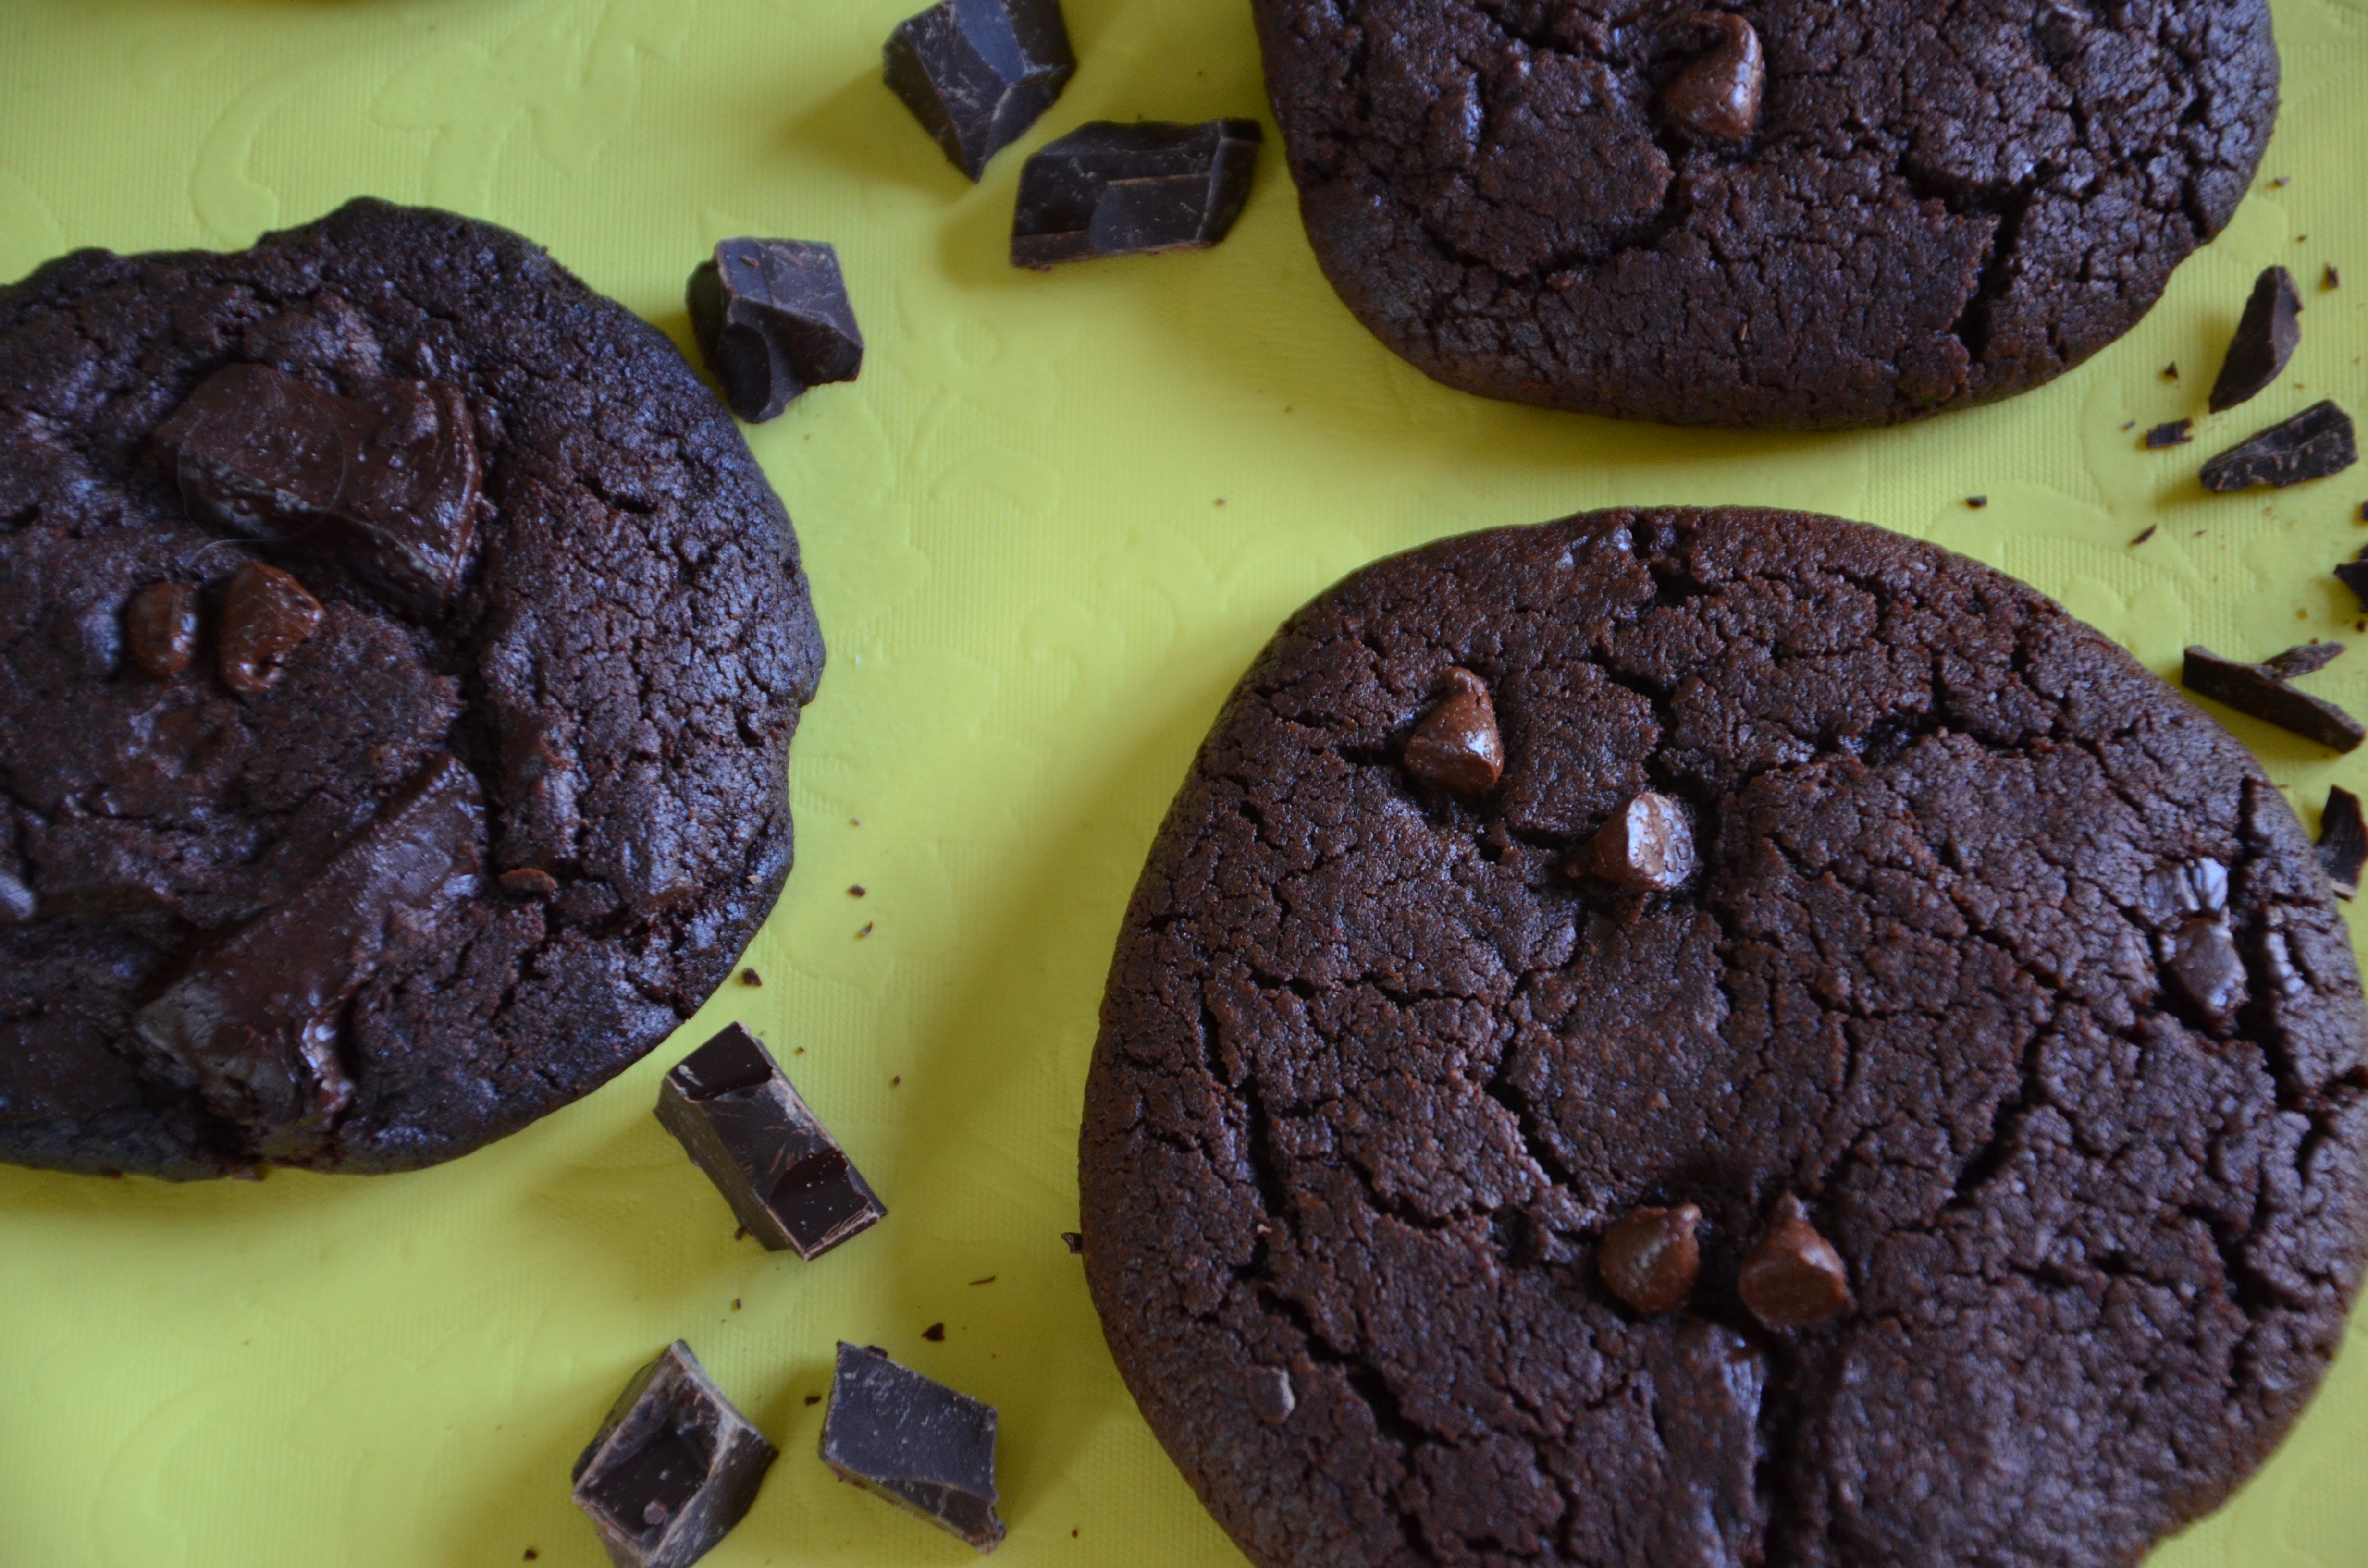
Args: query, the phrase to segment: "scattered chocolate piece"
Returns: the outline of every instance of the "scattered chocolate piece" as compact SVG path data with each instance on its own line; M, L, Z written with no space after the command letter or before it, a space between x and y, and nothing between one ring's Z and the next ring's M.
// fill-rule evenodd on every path
M1987 507L1989 503L1989 499L1987 494L1978 494L1967 497L1966 502L1967 506L1972 509L1982 509Z
M1736 1285L1745 1304L1764 1325L1778 1330L1806 1329L1828 1320L1848 1308L1850 1298L1844 1264L1833 1247L1808 1221L1805 1210L1797 1199L1788 1194L1779 1199L1772 1224L1741 1266Z
M2339 268L2333 264L2328 264L2325 268L2323 278L2323 287L2330 291L2340 288L2340 276Z
M849 896L859 898L866 896L868 891L861 885L850 885L848 891Z
M528 1547L524 1551L522 1561L539 1561L539 1552L534 1547Z
M2368 549L2364 549L2355 561L2337 564L2332 573L2353 592L2363 608L2368 608Z
M1046 269L1059 263L1106 256L1211 247L1224 239L1246 206L1263 131L1256 120L1235 119L1192 123L1092 121L1037 151L1023 166L1009 252L1014 266Z
M778 1449L723 1397L685 1342L677 1340L631 1380L573 1470L573 1501L591 1520L610 1557L621 1568L686 1568L714 1547L747 1513Z
M2174 361L2167 365L2161 373L2166 380L2177 380L2180 374L2178 364Z
M1002 1540L1006 1528L996 1516L995 1453L997 1416L994 1408L895 1363L882 1352L841 1342L820 1445L821 1459L838 1475L911 1510L986 1552Z
M942 1342L946 1335L945 1324L941 1322L938 1322L922 1330L921 1335L925 1340L932 1342Z
M1481 676L1457 666L1447 673L1450 694L1428 712L1410 735L1403 750L1403 765L1413 777L1463 795L1479 795L1495 786L1505 764L1503 747L1490 693Z
M148 585L134 597L125 616L125 639L132 657L144 670L159 678L169 678L186 671L194 661L199 630L197 588L188 584L162 582Z
M1649 1316L1666 1313L1685 1303L1701 1269L1697 1231L1702 1216L1696 1206L1689 1204L1674 1208L1641 1207L1608 1228L1598 1249L1598 1267L1608 1289L1632 1308Z
M743 967L738 977L739 983L745 986L755 988L761 987L762 980L757 971L751 967Z
M467 401L460 388L440 381L381 381L366 383L352 398L327 392L270 367L234 363L211 375L158 429L154 441L192 517L249 538L282 542L325 524L337 552L355 572L414 614L438 614L455 591L474 543L482 471Z
M2133 547L2146 543L2157 533L2158 525L2149 525L2131 540L2130 543Z
M2224 915L2196 915L2182 922L2175 930L2157 938L2158 958L2179 989L2203 1015L2209 1028L2217 1034L2232 1029L2247 997L2246 971Z
M279 681L280 660L314 635L324 613L322 607L292 574L259 562L248 561L234 572L225 595L220 644L221 676L233 691L244 696L260 696Z
M2226 659L2199 645L2185 649L2181 683L2190 690L2219 701L2245 714L2316 741L2341 754L2355 750L2368 732L2360 722L2336 705L2295 689L2271 667Z
M804 1396L803 1402L808 1407L822 1403L823 1395L811 1393Z
M1755 30L1744 17L1731 13L1697 13L1694 21L1717 28L1721 40L1713 51L1686 65L1662 93L1661 104L1673 121L1700 136L1721 142L1739 142L1751 136L1759 122L1765 83L1765 66L1761 44Z
M1072 1255L1081 1255L1084 1249L1084 1239L1080 1232L1064 1232L1060 1233L1062 1241Z
M873 931L875 923L868 922L858 930L855 935L858 939L867 938Z
M521 896L548 897L557 892L560 884L550 872L540 868L527 867L503 872L497 881L504 891Z
M2241 404L2267 388L2285 368L2298 344L2300 333L2298 317L2303 306L2294 279L2286 267L2272 266L2260 273L2207 403L2211 412L2219 413Z
M2205 489L2225 494L2258 485L2283 487L2344 472L2358 460L2351 419L2331 401L2322 401L2291 418L2216 456L2204 465L2201 477Z
M770 420L812 386L856 380L865 350L834 246L821 243L735 237L717 244L712 258L697 266L687 285L686 301L696 342L735 415L752 424Z
M2145 434L2144 444L2147 449L2160 449L2192 443L2194 420L2191 418L2183 418L2151 426Z
M745 1028L734 1022L678 1062L664 1080L655 1113L724 1197L743 1227L768 1250L792 1249L810 1261L873 1225L887 1213L882 1204L789 1082L775 1060Z
M980 1287L996 1282L996 1276L992 1275L969 1281L971 1287Z
M1058 0L945 0L899 25L884 46L885 80L956 165L975 182L995 153L1019 138L1056 99L1077 65Z
M1292 1381L1288 1371L1281 1367L1252 1367L1247 1374L1247 1402L1253 1413L1268 1425L1278 1425L1288 1419L1296 1409L1296 1395Z
M273 1135L260 1149L267 1158L296 1158L315 1143L353 1091L338 1052L345 1006L403 939L405 929L470 894L477 879L484 812L476 778L456 757L439 754L302 890L197 956L162 994L133 1016L136 1037L163 1071L195 1086L216 1115Z
M2315 847L2339 895L2347 900L2357 897L2363 866L2368 864L2368 822L2364 822L2362 803L2358 796L2340 787L2331 787L2321 817L2320 832Z
M2282 176L2274 177L2271 183L2274 187L2283 188L2290 185L2290 176Z
M2346 645L2334 642L2317 642L2291 648L2263 662L2263 665L2281 679L2290 681L2317 672L2331 664L2346 651Z
M1573 876L1597 875L1636 891L1668 892L1677 890L1692 873L1696 862L1691 827L1683 806L1669 796L1645 790L1634 797L1570 858L1565 869Z

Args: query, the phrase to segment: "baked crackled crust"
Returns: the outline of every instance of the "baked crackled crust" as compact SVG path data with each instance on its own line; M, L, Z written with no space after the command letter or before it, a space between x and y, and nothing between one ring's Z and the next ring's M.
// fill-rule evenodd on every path
M1157 839L1120 937L1087 1093L1080 1155L1087 1273L1116 1361L1152 1426L1217 1519L1262 1568L1399 1564L2121 1565L2224 1499L2288 1429L2340 1344L2368 1248L2368 1086L2361 991L2344 926L2298 823L2242 746L2122 652L2026 587L1946 551L1828 517L1732 510L1609 513L1440 542L1362 570L1289 620L1224 709ZM1798 1199L1845 1264L1853 1304L1816 1328L1771 1331L1737 1297L1737 1267L1787 1199ZM1680 1310L1642 1317L1606 1290L1594 1258L1604 1228L1642 1205L1701 1209L1702 1276ZM1691 813L1700 864L1676 893L1635 893L1565 870L1572 848L1647 788ZM1507 758L1500 784L1471 801L1409 779L1400 748L1461 667L1491 688ZM2219 1017L2171 973L2177 937L2201 917L2234 939L2245 1000Z
M758 926L791 868L787 753L824 659L790 523L732 421L666 339L511 233L450 214L363 200L236 255L74 253L0 292L0 864L13 907L0 915L0 1159L73 1170L213 1176L269 1161L345 1171L399 1170L459 1155L591 1090L649 1050L704 999ZM159 426L215 370L251 363L341 397L421 381L462 402L484 475L472 562L442 609L391 598L324 528L268 546L193 520L154 437ZM336 900L299 901L383 837L425 779L437 790L444 834L385 852L447 855L349 937L368 978L314 1026L350 1086L332 1115L268 1130L226 1116L136 1031L134 1017L207 954L280 909L298 928ZM262 692L234 691L217 667L227 582L249 556L289 569L324 611ZM128 603L158 582L191 585L202 631L191 667L166 679L143 670L124 645Z
M1660 95L1720 38L1697 5L1586 0L1253 0L1273 104L1317 259L1351 311L1393 349L1446 384L1497 398L1676 424L1803 428L1883 425L2030 389L2083 361L2144 316L2181 259L2224 227L2252 178L2275 119L2279 70L2266 0L2149 0L2111 6L2035 0L1748 2L1726 8L1757 29L1766 82L1755 131L1737 142L1701 137L1674 121Z

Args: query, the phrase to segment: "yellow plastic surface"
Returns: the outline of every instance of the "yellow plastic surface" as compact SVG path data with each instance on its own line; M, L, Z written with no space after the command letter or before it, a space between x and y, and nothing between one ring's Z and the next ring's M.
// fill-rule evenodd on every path
M1264 114L1245 0L1066 0L1083 67L1054 110L973 188L879 84L880 42L916 0L5 0L0 5L0 278L68 247L237 246L367 192L508 223L684 342L683 278L717 238L747 233L836 242L871 348L860 383L818 390L749 439L797 519L831 655L793 760L798 870L750 956L763 986L731 985L652 1059L589 1099L470 1159L415 1176L174 1187L0 1170L0 1568L408 1568L606 1561L567 1496L567 1468L631 1369L679 1335L784 1451L754 1511L712 1564L960 1564L970 1550L830 1477L814 1456L833 1341L868 1342L1001 1407L1006 1565L1239 1563L1151 1437L1113 1371L1063 1231L1075 1227L1075 1125L1111 937L1159 816L1224 693L1281 616L1353 565L1439 535L1617 503L1748 502L1835 512L1940 541L2033 582L2168 672L2190 640L2250 656L2354 630L2360 609L2327 570L2362 547L2368 470L2274 495L2206 496L2193 478L2201 456L2323 395L2368 414L2368 3L2279 3L2286 106L2260 181L2224 238L2184 267L2151 319L2088 367L2014 403L1886 433L1812 437L1673 432L1495 405L1431 385L1358 329L1314 267L1271 133L1247 216L1216 251L1019 273L1003 256L1023 154L1087 119ZM662 1068L732 1017L757 1027L888 1200L884 1224L816 1264L759 1251L650 1114ZM2157 1553L2159 1568L2358 1568L2368 1557L2368 1349L2355 1345L2284 1451L2231 1506ZM2203 397L2255 271L2276 260L2303 278L2309 313L2290 381L2231 415L2203 418ZM2312 822L2330 781L2368 792L2368 767L2222 712ZM2368 712L2368 657L2355 653L2312 687ZM2197 415L2196 446L2149 455L2139 430Z

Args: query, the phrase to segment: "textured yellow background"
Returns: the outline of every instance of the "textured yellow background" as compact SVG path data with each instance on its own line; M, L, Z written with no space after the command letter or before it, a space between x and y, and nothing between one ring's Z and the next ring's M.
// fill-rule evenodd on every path
M1255 46L1244 0L1067 0L1083 68L1054 111L972 188L878 84L878 46L911 0L0 0L0 278L67 247L236 246L363 192L454 208L522 229L591 282L683 339L682 278L716 238L747 232L837 244L871 347L860 382L818 391L750 439L800 526L831 657L796 750L799 869L753 953L764 987L730 986L682 1036L598 1096L473 1158L414 1176L174 1187L0 1170L0 1568L398 1568L605 1562L566 1495L566 1469L630 1369L679 1335L784 1449L756 1509L712 1563L959 1564L969 1550L831 1479L813 1456L832 1341L870 1341L1002 1408L1007 1563L1238 1563L1150 1437L1112 1371L1062 1230L1075 1225L1075 1121L1109 942L1156 823L1223 693L1281 615L1349 567L1436 535L1616 503L1744 501L1831 511L1938 540L2030 579L2167 671L2189 640L2252 656L2352 628L2359 610L2326 569L2360 548L2368 470L2271 498L2205 496L2192 478L2200 456L2324 394L2368 414L2367 4L2297 0L2275 7L2289 77L2283 119L2256 193L2143 327L2084 369L2015 403L1887 434L1807 438L1668 432L1491 405L1433 387L1361 334L1319 278L1271 140L1247 217L1218 251L1020 274L1002 258L1021 154L1085 119L1262 114ZM733 1016L760 1028L893 1206L882 1228L815 1265L759 1252L649 1114L662 1066ZM2157 1556L2177 1568L2351 1568L2368 1558L2368 1348L2354 1347L2287 1449L2232 1506ZM2146 455L2122 426L2195 414L2254 271L2275 259L2304 278L2310 312L2291 383L2202 426L2197 447ZM2234 718L2310 823L2329 781L2368 790L2368 754L2349 762ZM2368 710L2368 656L2354 654L2313 687ZM2326 262L2356 264L2350 288L2323 290Z

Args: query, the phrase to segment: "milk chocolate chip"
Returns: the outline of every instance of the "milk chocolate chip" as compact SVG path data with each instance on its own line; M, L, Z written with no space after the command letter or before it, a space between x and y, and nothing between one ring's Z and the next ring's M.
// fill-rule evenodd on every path
M1406 744L1402 756L1406 770L1415 777L1463 795L1477 795L1494 787L1502 772L1505 756L1487 685L1471 671L1458 667L1447 672L1452 692L1419 722Z
M1737 1288L1746 1306L1769 1328L1782 1330L1808 1328L1829 1320L1849 1307L1850 1298L1844 1264L1833 1247L1808 1221L1804 1207L1789 1193L1778 1200L1772 1225L1741 1267Z
M221 644L221 672L225 684L241 696L256 696L269 689L279 678L279 662L314 634L324 613L321 606L290 574L265 563L249 561L233 575L224 601Z
M160 678L168 678L185 672L194 660L199 629L197 591L192 585L158 582L142 590L133 600L125 617L126 641L133 658L144 670Z
M1631 1308L1648 1315L1663 1314L1682 1305L1694 1286L1700 1268L1700 1250L1696 1233L1702 1215L1697 1207L1690 1204L1673 1208L1645 1207L1634 1210L1607 1230L1598 1249L1598 1267L1607 1287Z
M1637 891L1669 892L1680 887L1694 870L1696 859L1690 824L1683 807L1674 799L1652 790L1637 794L1573 857L1566 869L1574 876L1596 875Z
M1765 62L1756 29L1744 17L1727 13L1703 13L1693 18L1697 23L1715 28L1722 37L1715 50L1687 65L1662 94L1663 107L1674 120L1695 133L1716 141L1739 142L1750 136L1758 126L1765 79Z

